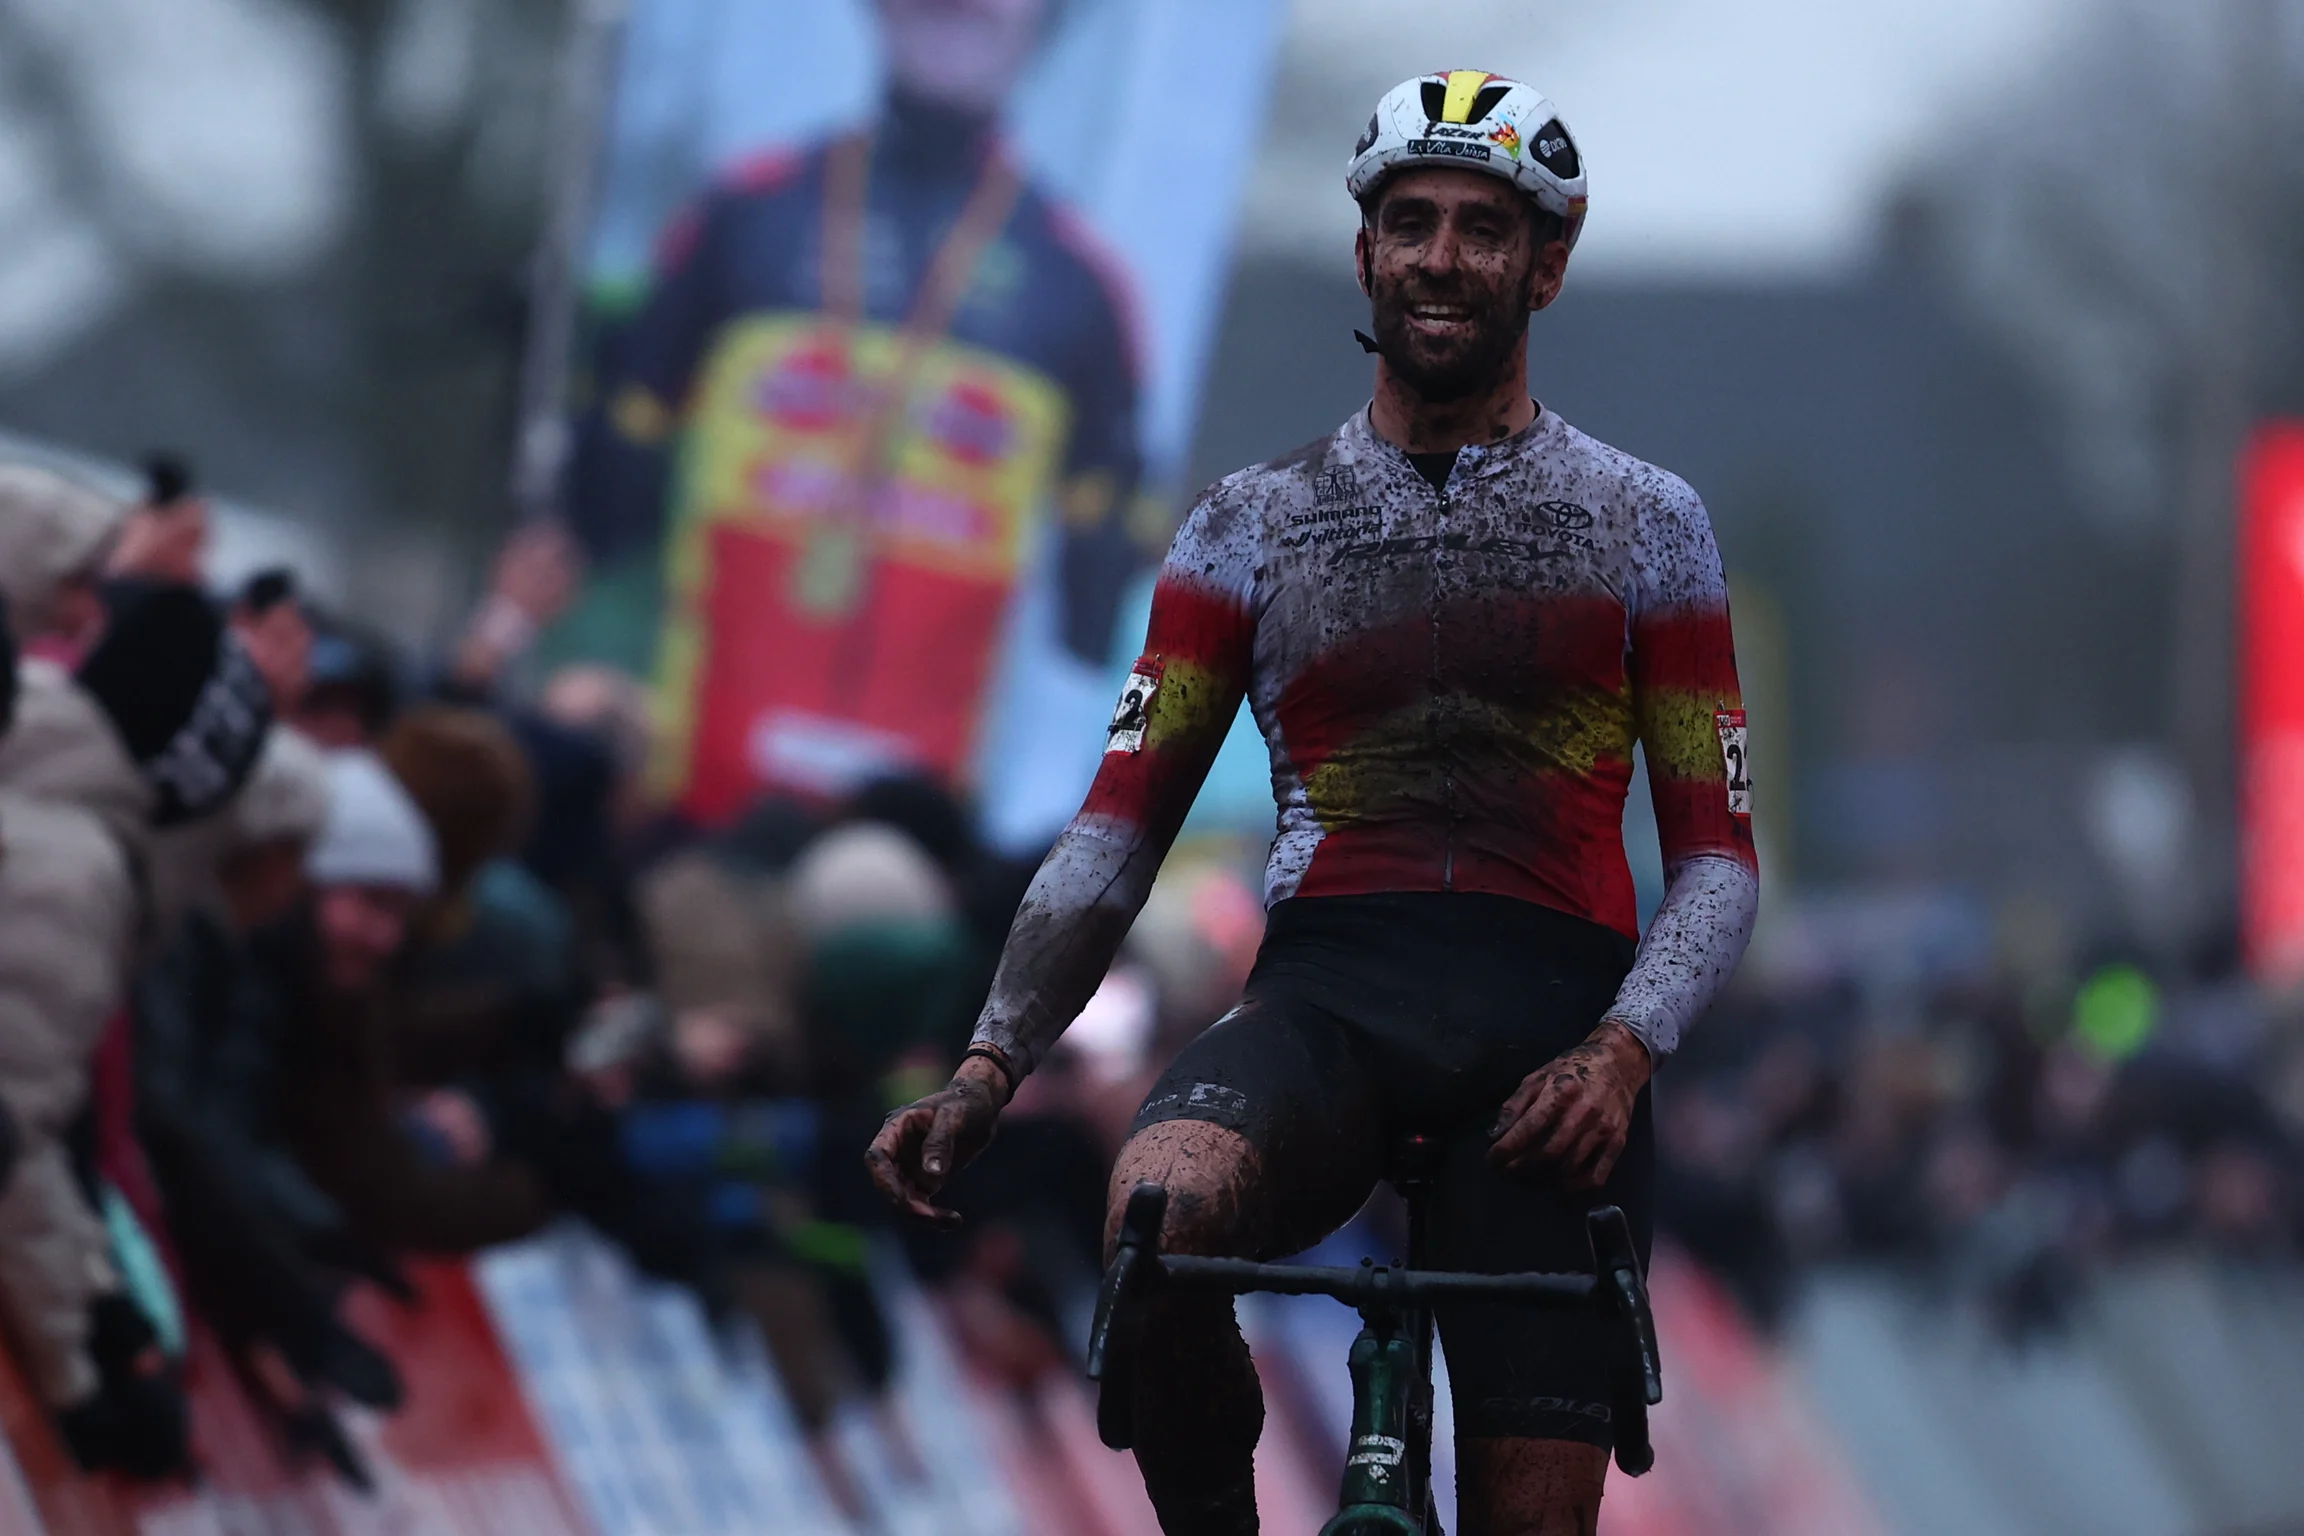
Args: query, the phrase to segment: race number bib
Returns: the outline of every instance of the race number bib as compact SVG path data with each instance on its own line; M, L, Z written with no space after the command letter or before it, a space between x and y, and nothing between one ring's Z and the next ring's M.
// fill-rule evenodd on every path
M1146 658L1137 662L1124 687L1108 729L1106 754L1134 754L1141 751L1147 730L1150 709L1164 673L1164 664L1159 658Z
M1738 709L1717 711L1715 717L1724 762L1729 809L1736 816L1750 816L1752 808L1752 791L1748 763L1746 711Z

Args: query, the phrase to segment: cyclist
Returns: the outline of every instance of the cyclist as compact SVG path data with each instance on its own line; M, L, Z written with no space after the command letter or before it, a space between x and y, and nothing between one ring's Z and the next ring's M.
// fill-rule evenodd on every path
M866 1156L884 1193L915 1215L946 1220L930 1197L988 1142L1002 1105L1100 983L1245 694L1269 745L1278 805L1267 936L1240 1006L1184 1050L1148 1095L1111 1178L1111 1222L1139 1179L1170 1190L1164 1243L1175 1251L1271 1258L1302 1249L1352 1216L1379 1177L1394 1132L1434 1130L1451 1140L1431 1219L1435 1266L1489 1272L1586 1268L1582 1214L1598 1198L1624 1207L1645 1252L1654 1173L1647 1079L1741 958L1758 904L1743 720L1722 570L1705 510L1685 482L1582 435L1526 393L1527 317L1555 300L1586 212L1584 167L1569 133L1540 91L1474 70L1405 81L1382 100L1348 167L1363 216L1355 250L1378 353L1373 403L1328 437L1217 483L1193 508L1161 572L1145 652L1129 678L1094 786L1025 897L970 1050L948 1088L893 1115ZM1593 1531L1610 1443L1608 1325L1577 1316L1465 1304L1437 1309L1456 1411L1463 1530L1472 1536ZM1263 1421L1257 1379L1226 1298L1167 1295L1149 1309L1135 1401L1136 1454L1165 1531L1207 1536L1256 1531L1251 1454ZM1620 825L1636 741L1643 747L1668 874L1665 898L1642 941Z

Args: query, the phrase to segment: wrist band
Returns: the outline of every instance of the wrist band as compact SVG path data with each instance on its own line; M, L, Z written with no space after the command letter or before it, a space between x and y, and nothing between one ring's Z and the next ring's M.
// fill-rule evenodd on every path
M1002 1052L991 1046L982 1044L972 1044L963 1053L960 1061L976 1058L987 1060L999 1070L1006 1084L1007 1098L1012 1100L1019 1085L1019 1079L1013 1067Z

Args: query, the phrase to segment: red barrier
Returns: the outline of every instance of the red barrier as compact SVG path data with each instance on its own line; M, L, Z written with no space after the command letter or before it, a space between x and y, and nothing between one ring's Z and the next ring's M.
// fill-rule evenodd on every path
M366 1292L353 1299L352 1321L399 1366L408 1395L401 1411L388 1418L348 1409L338 1419L377 1486L365 1495L344 1482L323 1459L292 1454L206 1331L195 1327L185 1371L200 1480L191 1486L135 1487L78 1472L12 1362L0 1360L0 1420L40 1521L19 1531L0 1485L0 1536L405 1536L589 1536L589 1528L570 1498L463 1265L437 1262L413 1267L422 1305L403 1309Z
M14 1496L0 1504L0 1532L17 1536L20 1527L28 1536L131 1536L136 1525L128 1502L109 1480L90 1478L80 1472L63 1445L46 1410L10 1348L0 1347L0 1433L4 1433L15 1479Z

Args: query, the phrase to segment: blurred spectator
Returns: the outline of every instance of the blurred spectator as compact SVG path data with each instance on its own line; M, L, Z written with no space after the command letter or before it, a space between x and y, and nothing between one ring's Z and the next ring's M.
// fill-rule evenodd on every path
M484 697L495 689L505 669L529 650L540 631L561 615L573 600L582 571L582 556L571 537L558 523L534 522L515 530L499 552L489 590L450 655L450 676L456 689L465 696Z
M275 567L250 579L231 611L231 624L270 688L276 714L284 716L301 704L310 687L314 632L298 598L293 573Z
M116 593L95 646L74 677L40 660L23 665L16 726L0 744L0 815L8 840L0 881L0 1089L25 1140L20 1168L0 1202L0 1295L38 1383L80 1459L154 1476L183 1461L182 1409L172 1387L148 1369L149 1324L142 1327L108 1257L105 1230L77 1181L62 1138L87 1097L89 1062L104 1027L128 997L132 951L142 915L138 876L152 830L210 813L231 798L253 763L270 719L262 680L204 599L189 588ZM54 594L32 593L36 608Z
M378 754L422 812L439 852L439 887L415 913L414 944L403 986L404 1016L394 1032L394 1051L403 1073L429 1084L506 1060L555 1061L582 1000L568 919L553 894L510 856L524 841L536 807L535 775L511 730L486 712L447 705L422 705L401 716L386 734Z
M154 454L145 460L145 499L130 511L105 567L107 575L195 588L207 567L207 498L191 489L191 466L173 454Z
M106 565L107 575L184 586L197 586L203 579L210 536L210 510L205 498L195 493L190 465L174 453L154 453L146 459L147 495L130 511Z
M189 1301L248 1380L261 1382L257 1350L275 1348L308 1393L333 1387L370 1406L389 1407L398 1400L398 1382L390 1364L340 1322L335 1309L344 1273L395 1280L381 1256L362 1249L333 1201L312 1183L281 1139L281 1042L264 1031L296 1024L264 996L274 980L252 958L250 938L295 911L308 894L304 868L310 846L330 820L331 776L325 755L290 728L274 732L245 792L221 818L207 846L215 877L136 988L137 1127L150 1156ZM264 1387L257 1400L292 1418L302 1407Z
M347 750L332 757L329 821L307 860L313 900L259 937L253 954L269 985L250 990L251 1031L278 1042L280 1086L276 1111L286 1139L315 1183L341 1207L352 1232L375 1249L462 1253L532 1231L550 1215L534 1171L517 1165L443 1166L422 1156L401 1118L404 1094L393 1047L395 973L423 901L438 888L440 866L429 827L403 788L372 754Z
M400 702L403 691L389 649L357 627L336 620L317 623L308 655L308 684L301 700L286 718L323 748L371 747L382 735Z

